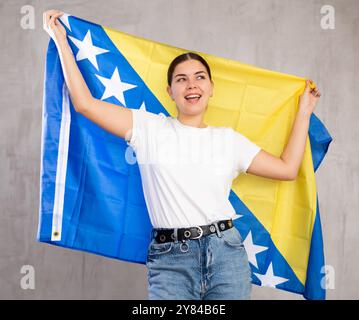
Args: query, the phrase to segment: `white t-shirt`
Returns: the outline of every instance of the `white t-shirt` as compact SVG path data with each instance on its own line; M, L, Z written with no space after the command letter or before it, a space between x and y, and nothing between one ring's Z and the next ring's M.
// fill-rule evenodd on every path
M144 195L151 222L154 228L178 228L205 225L217 220L234 219L239 218L229 200L229 195L233 181L239 173L246 172L253 159L261 148L241 134L229 127L209 126L205 128L198 128L185 125L175 118L162 114L156 114L139 109L131 109L133 114L133 126L131 139L127 142L135 152L140 171Z

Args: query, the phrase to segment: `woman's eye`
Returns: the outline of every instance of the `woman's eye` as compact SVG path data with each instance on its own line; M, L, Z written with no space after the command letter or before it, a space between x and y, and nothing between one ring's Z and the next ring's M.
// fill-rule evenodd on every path
M205 79L205 76L201 75L196 78L198 79ZM176 81L179 82L182 80L185 80L185 78L180 78Z

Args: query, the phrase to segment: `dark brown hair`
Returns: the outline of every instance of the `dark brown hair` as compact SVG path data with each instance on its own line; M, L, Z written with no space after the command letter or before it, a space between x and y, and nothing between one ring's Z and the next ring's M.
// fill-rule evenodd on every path
M171 86L173 73L174 71L176 66L182 62L189 60L196 60L202 63L205 67L208 73L210 80L212 81L211 73L210 68L208 64L204 58L197 54L193 52L187 52L176 57L171 63L168 69L167 76L167 81L169 86Z

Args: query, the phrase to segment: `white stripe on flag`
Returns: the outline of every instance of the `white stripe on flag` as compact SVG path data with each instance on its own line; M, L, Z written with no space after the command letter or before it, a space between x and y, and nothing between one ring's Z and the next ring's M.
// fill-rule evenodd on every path
M71 120L70 105L68 90L64 82L62 93L62 114L60 131L59 144L57 164L56 177L55 194L53 216L52 222L52 226L51 241L60 241L61 239L62 224L66 178L67 166L69 143L69 137Z

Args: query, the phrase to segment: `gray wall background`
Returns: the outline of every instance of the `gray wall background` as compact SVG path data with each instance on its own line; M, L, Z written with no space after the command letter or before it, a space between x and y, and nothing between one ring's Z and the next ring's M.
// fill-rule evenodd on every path
M334 139L327 155L316 175L327 264L335 270L335 288L328 290L328 299L359 299L359 234L358 230L359 174L358 158L359 114L357 95L359 87L358 73L359 69L359 0L187 0L178 1L172 0L44 1L2 0L0 4L1 25L0 34L0 164L0 299L147 299L146 266L119 261L81 252L60 248L36 242L39 200L41 120L44 66L48 37L42 28L42 14L44 10L56 8L85 19L135 35L180 47L208 53L277 71L311 78L317 83L322 95L315 112L329 130ZM301 296L272 289L253 286L253 299L302 299ZM21 7L25 5L32 5L35 10L35 29L26 31L20 26ZM32 265L35 269L35 290L23 290L19 283L23 276L20 272L22 265ZM335 30L323 30L320 24L322 16L320 10L323 5L332 5L335 10Z

